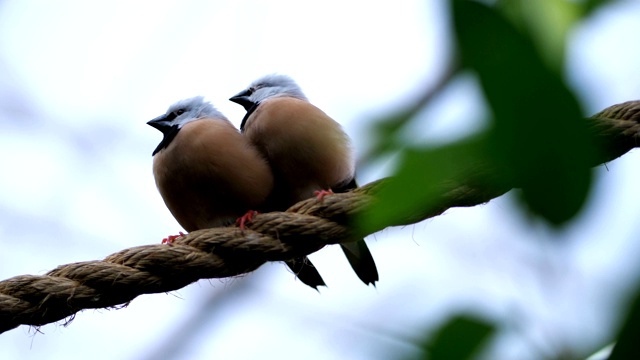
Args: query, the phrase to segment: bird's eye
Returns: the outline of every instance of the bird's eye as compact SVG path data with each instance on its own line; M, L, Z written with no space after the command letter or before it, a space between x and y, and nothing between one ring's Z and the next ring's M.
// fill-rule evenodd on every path
M249 87L248 91L251 95L252 94L255 92L256 88L254 87Z
M184 113L186 111L183 109L179 109L174 112L176 116L178 116Z

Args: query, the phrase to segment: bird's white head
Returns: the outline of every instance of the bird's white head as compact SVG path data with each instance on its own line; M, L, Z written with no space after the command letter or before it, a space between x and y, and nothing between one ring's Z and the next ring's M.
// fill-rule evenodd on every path
M205 101L202 96L197 96L192 98L181 100L170 106L165 114L159 116L147 122L147 124L157 129L163 133L164 137L162 141L154 151L154 155L159 151L168 145L182 127L186 124L192 121L204 118L215 118L227 121L229 120L209 102Z
M151 120L147 124L163 132L164 134L164 129L175 127L179 128L192 121L203 118L217 118L226 119L226 117L221 113L209 102L205 101L201 95L196 97L190 98L178 101L169 107L166 113Z
M246 89L229 99L229 100L237 103L241 105L248 111L254 106L266 99L271 97L282 96L292 97L307 101L306 97L296 82L288 76L279 74L270 74L256 80Z

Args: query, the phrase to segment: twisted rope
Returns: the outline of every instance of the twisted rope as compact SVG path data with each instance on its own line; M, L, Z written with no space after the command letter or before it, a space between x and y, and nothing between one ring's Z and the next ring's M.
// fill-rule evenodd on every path
M324 197L321 203L311 199L298 203L286 211L259 214L245 231L235 227L206 229L192 232L169 245L148 245L129 248L113 254L100 261L87 261L62 265L42 276L30 275L17 276L0 282L0 333L24 324L38 326L74 316L79 311L85 309L115 307L125 305L139 295L174 291L200 279L229 277L253 271L267 261L282 261L310 254L329 244L355 241L364 235L348 225L349 218L362 212L375 201L375 194L391 179L383 179L366 185L351 192ZM640 100L611 106L589 119L589 130L600 140L604 155L593 164L613 160L640 144ZM440 214L452 207L467 207L485 203L509 191L511 186L486 189L471 184L450 183L446 185L436 205L408 215L394 223L382 224L372 232L391 226L411 224ZM489 168L477 170L489 174L496 169Z

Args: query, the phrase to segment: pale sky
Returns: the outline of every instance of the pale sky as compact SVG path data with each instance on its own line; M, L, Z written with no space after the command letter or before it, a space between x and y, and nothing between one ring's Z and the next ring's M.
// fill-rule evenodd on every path
M361 154L370 142L370 121L401 107L436 79L449 59L449 19L444 1L325 1L317 5L296 1L157 1L153 2L19 1L0 2L0 155L0 265L0 280L23 274L42 274L62 264L102 258L126 247L154 243L181 230L162 202L151 175L151 154L162 134L145 124L177 100L202 94L238 125L245 110L226 100L261 75L277 72L293 76L313 103L342 123ZM505 324L487 356L492 359L537 359L564 351L584 351L583 346L596 346L608 341L620 295L629 290L629 276L638 273L640 196L637 185L639 153L634 151L600 169L588 207L575 224L557 234L521 215L508 195L476 208L456 209L416 225L387 230L366 238L381 273L377 288L364 286L353 273L335 245L310 256L330 287L318 293L299 283L283 264L267 264L251 275L231 280L203 280L173 293L141 296L124 309L82 311L67 328L54 323L41 328L43 335L23 326L0 335L2 359L140 359L170 355L163 346L175 347L178 359L329 359L388 359L415 353L413 342L457 311L466 310ZM569 79L590 114L616 103L640 98L639 50L635 45L640 28L640 2L622 1L601 11L570 35ZM486 107L472 75L457 79L416 122L411 140L445 142L478 129ZM393 164L381 164L379 168L360 169L358 180L363 184L392 173Z

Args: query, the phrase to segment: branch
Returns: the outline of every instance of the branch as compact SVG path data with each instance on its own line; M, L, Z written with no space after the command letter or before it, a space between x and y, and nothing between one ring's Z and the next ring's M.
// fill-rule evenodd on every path
M244 232L236 227L206 229L192 232L169 245L147 245L130 248L111 255L101 261L88 261L62 265L42 276L28 275L17 276L0 282L0 334L22 324L38 326L74 316L78 312L85 309L115 307L125 305L139 295L174 291L200 279L232 277L253 271L267 261L282 261L313 253L326 245L354 241L364 236L349 225L348 219L362 213L375 202L375 195L388 180L384 179L366 185L351 192L326 196L320 204L313 198L296 204L285 212L260 213ZM600 140L605 155L596 162L601 163L615 159L640 144L640 100L612 106L589 119L590 131ZM453 207L467 207L485 203L509 191L510 187L488 189L452 181L445 189L437 205L406 216L393 223L380 224L379 230L389 226L412 224L438 215ZM491 174L491 169L477 169L481 173Z

